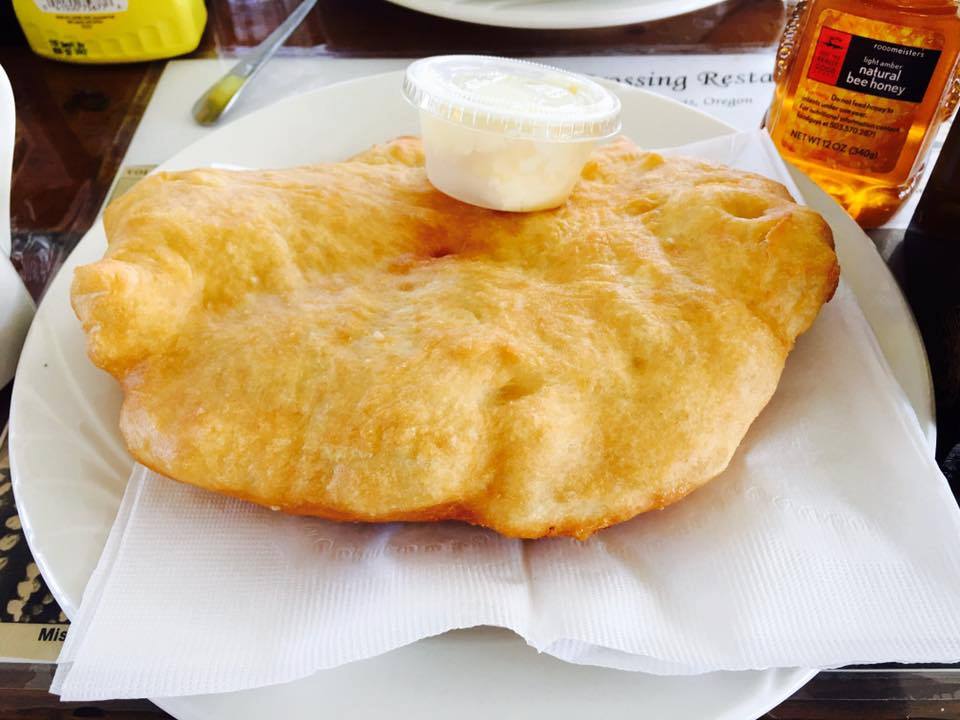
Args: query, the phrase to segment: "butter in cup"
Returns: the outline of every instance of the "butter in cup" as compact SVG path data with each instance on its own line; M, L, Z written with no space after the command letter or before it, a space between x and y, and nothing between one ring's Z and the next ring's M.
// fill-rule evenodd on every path
M428 179L437 189L461 201L490 209L521 212L553 208L562 204L570 194L593 147L600 140L620 131L620 101L612 92L586 77L533 62L486 56L452 55L426 58L409 65L403 85L404 96L419 110Z

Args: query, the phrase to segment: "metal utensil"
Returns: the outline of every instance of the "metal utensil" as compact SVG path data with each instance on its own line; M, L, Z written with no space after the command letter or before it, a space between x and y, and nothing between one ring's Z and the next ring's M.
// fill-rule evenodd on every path
M296 27L300 24L318 0L304 0L280 26L204 93L193 106L192 113L195 120L202 125L211 125L217 122L223 113L227 111L251 78L259 71L283 44Z

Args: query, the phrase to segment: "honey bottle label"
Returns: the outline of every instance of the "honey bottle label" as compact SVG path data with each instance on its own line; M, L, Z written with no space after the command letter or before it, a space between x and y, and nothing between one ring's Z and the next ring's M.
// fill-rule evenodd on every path
M808 53L794 98L792 112L784 114L785 126L780 141L784 149L818 164L872 174L882 174L894 170L941 55L945 39L934 30L901 26L829 9L820 14L815 32L816 42Z

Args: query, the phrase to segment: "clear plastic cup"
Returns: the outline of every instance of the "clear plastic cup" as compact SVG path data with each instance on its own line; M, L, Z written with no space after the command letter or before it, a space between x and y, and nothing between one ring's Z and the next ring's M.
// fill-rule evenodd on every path
M600 140L620 131L620 101L612 92L586 77L532 62L486 56L452 55L426 58L409 65L403 85L403 94L419 111L428 178L437 189L459 200L486 208L509 211L530 211L558 207L568 198L593 147Z

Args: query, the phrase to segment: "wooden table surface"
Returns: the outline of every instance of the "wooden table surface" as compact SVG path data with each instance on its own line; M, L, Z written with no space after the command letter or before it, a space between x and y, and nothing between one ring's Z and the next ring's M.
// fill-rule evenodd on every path
M43 60L30 52L7 2L0 7L0 62L10 77L17 103L18 119L12 202L13 258L34 295L39 297L53 273L89 227L98 212L162 70L163 62L110 66L76 66ZM678 52L736 52L776 43L784 18L782 0L729 0L697 12L657 22L614 28L568 31L533 31L486 27L426 16L379 0L323 0L288 41L288 52L357 57L388 56L414 57L447 52L477 52L508 55L623 54ZM893 666L826 671L765 717L784 720L960 718L960 667L910 667ZM124 719L168 717L147 701L63 705L48 693L51 666L0 664L0 719L95 717ZM210 20L195 57L231 56L261 41L300 0L209 0ZM10 390L0 392L0 428L5 421ZM891 237L877 236L878 243L890 245Z

